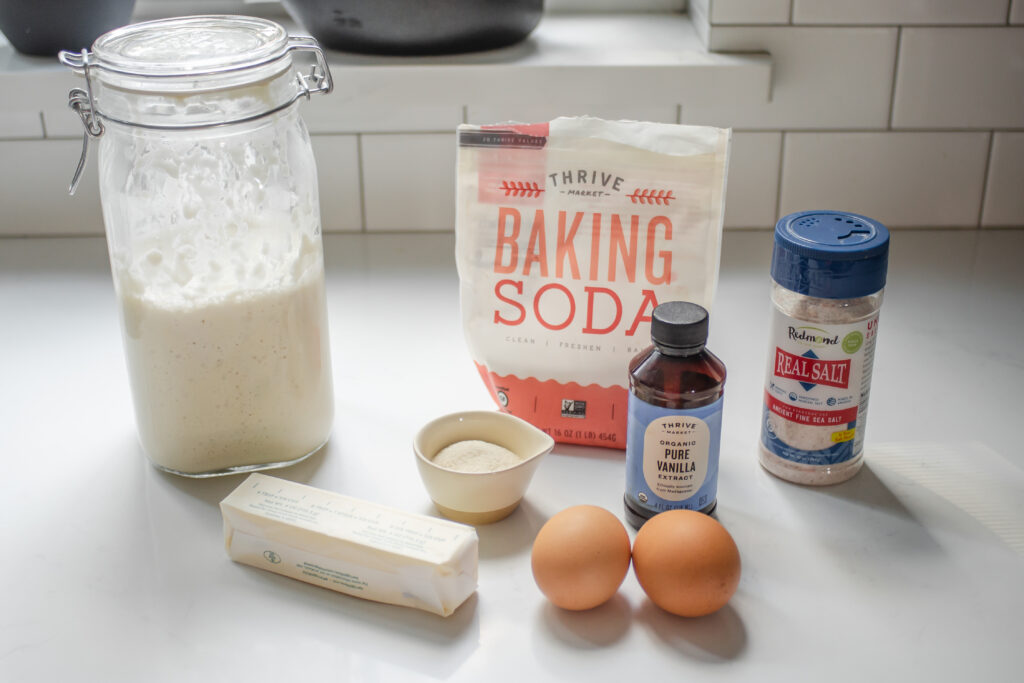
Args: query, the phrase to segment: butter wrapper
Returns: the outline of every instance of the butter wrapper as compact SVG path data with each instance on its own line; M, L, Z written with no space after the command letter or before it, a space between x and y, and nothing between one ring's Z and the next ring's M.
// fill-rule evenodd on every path
M384 603L407 606L448 617L477 589L478 538L474 527L404 511L262 474L252 474L220 503L224 523L226 551L232 560L353 596Z

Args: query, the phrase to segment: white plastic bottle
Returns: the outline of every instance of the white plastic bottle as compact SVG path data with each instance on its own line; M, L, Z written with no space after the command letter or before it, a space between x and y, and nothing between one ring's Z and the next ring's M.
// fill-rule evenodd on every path
M784 216L776 226L772 267L772 319L762 418L760 462L770 473L792 482L815 485L835 484L853 477L863 464L863 445L880 307L887 273L889 232L882 224L861 215L832 211L805 211Z

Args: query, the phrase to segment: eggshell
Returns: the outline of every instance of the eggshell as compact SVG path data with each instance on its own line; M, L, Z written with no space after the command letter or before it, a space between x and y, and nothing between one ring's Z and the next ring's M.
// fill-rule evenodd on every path
M633 565L637 579L648 596L657 606L671 613L686 617L697 617L713 613L725 605L734 593L739 583L741 568L739 551L731 535L718 521L700 512L687 510L674 510L660 513L646 522L637 534L633 548Z
M534 578L542 593L556 606L569 610L586 610L604 603L614 595L624 579L630 564L630 540L625 528L613 514L602 508L589 505L580 505L568 508L551 517L540 530L533 544L531 561Z

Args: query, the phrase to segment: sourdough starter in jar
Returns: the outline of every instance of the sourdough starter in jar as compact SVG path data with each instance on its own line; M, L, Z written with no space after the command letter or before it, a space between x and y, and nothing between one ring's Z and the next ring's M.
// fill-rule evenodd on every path
M303 239L287 254L261 272L244 274L245 282L222 280L195 286L184 295L171 297L146 282L157 273L189 272L192 281L246 269L239 262L220 264L197 257L192 249L148 250L137 262L115 273L121 303L125 348L140 439L149 458L162 468L181 473L197 473L285 462L314 452L326 439L334 416L321 249L317 240Z
M884 226L861 215L819 211L791 214L777 223L772 268L772 323L763 407L760 462L767 470L784 479L798 483L816 485L837 483L852 477L863 465L863 445L880 308L887 269L888 232Z
M177 18L131 25L101 36L90 51L61 57L87 79L78 101L91 138L98 137L101 199L115 287L120 300L124 342L140 441L149 459L161 469L188 476L206 476L285 465L311 454L327 441L334 415L316 169L308 133L298 113L298 102L313 92L329 92L330 80L322 54L312 39L292 38L276 23L258 18L213 16ZM291 57L301 51L316 53L319 65L308 75L297 74Z

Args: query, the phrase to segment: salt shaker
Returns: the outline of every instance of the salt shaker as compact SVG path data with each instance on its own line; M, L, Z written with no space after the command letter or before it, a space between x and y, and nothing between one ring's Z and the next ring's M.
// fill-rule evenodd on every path
M71 91L70 104L85 124L83 154L72 185L79 179L90 144L98 144L101 201L139 435L145 454L159 469L195 477L282 466L314 453L328 438L334 416L316 169L308 133L297 110L299 101L332 88L324 53L311 38L289 36L276 22L251 17L203 16L168 19L125 26L98 37L89 51L60 53L61 61L83 77L85 86ZM314 65L305 74L292 61L302 55Z
M772 265L772 318L762 417L760 460L762 466L777 477L801 484L822 485L841 482L857 474L863 463L863 446L879 315L887 273L889 232L881 223L861 215L834 211L805 211L784 216L776 224Z

